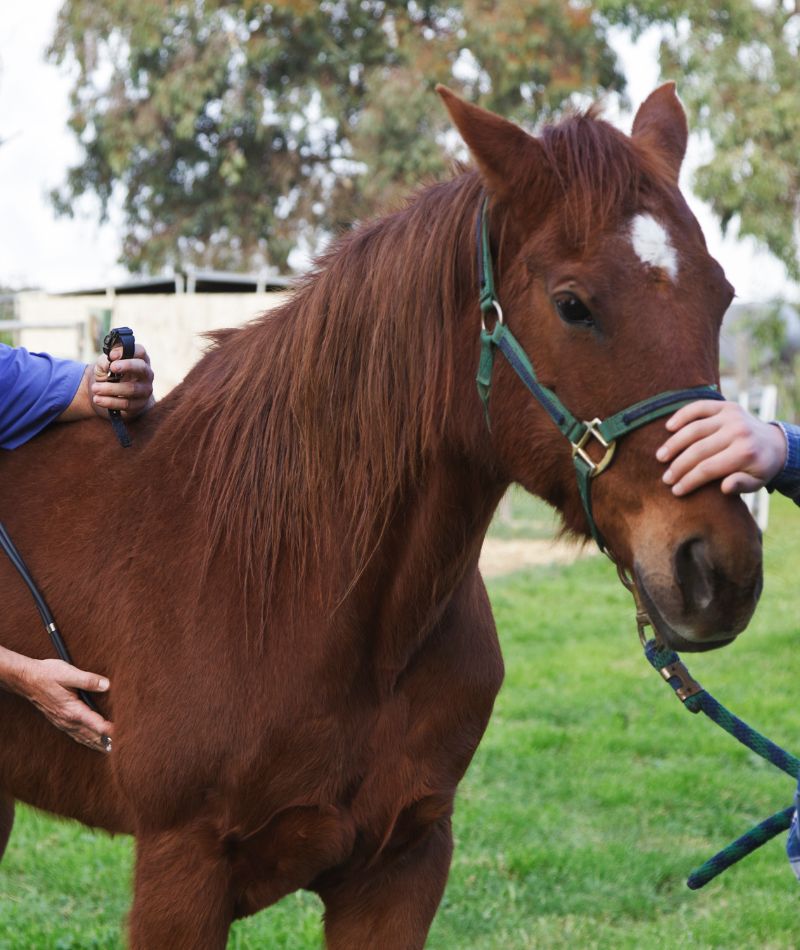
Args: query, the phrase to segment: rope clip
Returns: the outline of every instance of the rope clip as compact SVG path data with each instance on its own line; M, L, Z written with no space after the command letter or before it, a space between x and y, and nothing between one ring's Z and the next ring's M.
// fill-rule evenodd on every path
M659 669L660 676L672 686L678 698L683 702L690 697L702 691L702 687L691 675L682 661L678 660ZM669 681L676 677L679 681L679 685L675 686ZM701 711L699 709L690 709L695 713Z

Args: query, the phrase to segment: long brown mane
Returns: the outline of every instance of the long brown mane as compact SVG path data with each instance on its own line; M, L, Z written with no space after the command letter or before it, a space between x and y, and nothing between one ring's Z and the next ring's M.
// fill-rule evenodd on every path
M205 458L195 471L203 473L195 501L210 529L212 543L234 544L244 577L261 589L267 603L280 566L301 579L318 558L333 551L351 580L362 569L406 486L418 478L441 439L453 399L453 335L477 332L474 226L482 195L479 176L467 172L421 191L405 208L361 227L337 241L285 303L242 329L211 334L215 347L178 390L180 401L173 407L179 431L191 432ZM634 205L642 188L664 179L657 161L590 111L543 130L541 141L555 174L542 205L557 197L565 204L565 217L584 233ZM332 524L350 524L348 537L332 536ZM459 328L457 316L471 312L469 327ZM195 415L202 421L199 431L189 420ZM178 448L186 458L187 439Z

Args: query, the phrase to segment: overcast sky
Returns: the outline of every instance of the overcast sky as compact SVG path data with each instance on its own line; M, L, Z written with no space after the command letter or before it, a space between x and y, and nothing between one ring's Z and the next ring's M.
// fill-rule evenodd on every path
M8 140L0 149L0 285L39 286L52 291L105 284L125 275L116 262L120 245L113 226L99 227L89 201L74 219L56 219L48 203L47 192L63 181L65 169L77 159L77 150L67 130L69 77L44 61L44 50L51 36L60 0L29 0L23 3L0 0L0 136ZM712 253L719 259L742 301L766 300L779 293L800 297L800 288L788 282L783 267L768 255L759 252L752 241L723 240L712 215L698 200L689 200L703 228ZM637 106L659 81L655 59L656 37L651 33L634 46L620 35L615 43L628 73L630 100ZM682 180L687 197L692 161L696 161L697 148L692 146ZM611 117L627 130L630 116Z

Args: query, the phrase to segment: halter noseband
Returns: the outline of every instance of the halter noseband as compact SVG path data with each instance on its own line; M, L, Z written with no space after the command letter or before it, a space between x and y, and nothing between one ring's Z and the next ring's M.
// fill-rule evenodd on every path
M505 324L502 310L494 288L493 267L488 230L488 196L483 202L477 225L477 240L480 305L482 315L481 352L476 381L488 425L491 380L496 350L500 350L523 383L548 414L554 423L571 444L579 491L592 536L602 551L606 550L605 542L594 520L591 502L591 481L605 470L611 463L618 439L658 418L672 413L682 406L698 399L725 399L714 385L663 392L632 405L603 420L580 421L566 408L553 391L540 383L530 361L522 347ZM605 453L599 462L594 462L587 451L587 446L592 439L600 443ZM487 329L486 316L492 311L496 312L496 320L493 329Z

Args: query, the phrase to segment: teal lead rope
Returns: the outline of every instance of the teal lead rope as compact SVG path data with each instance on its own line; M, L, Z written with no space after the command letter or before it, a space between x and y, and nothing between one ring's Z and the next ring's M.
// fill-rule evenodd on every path
M800 759L788 753L742 721L719 703L691 677L677 653L650 640L645 645L645 653L648 660L674 690L688 710L694 713L701 711L748 748L797 780L800 776ZM767 818L712 857L690 874L686 884L692 889L699 889L722 872L789 827L796 809L792 806Z

